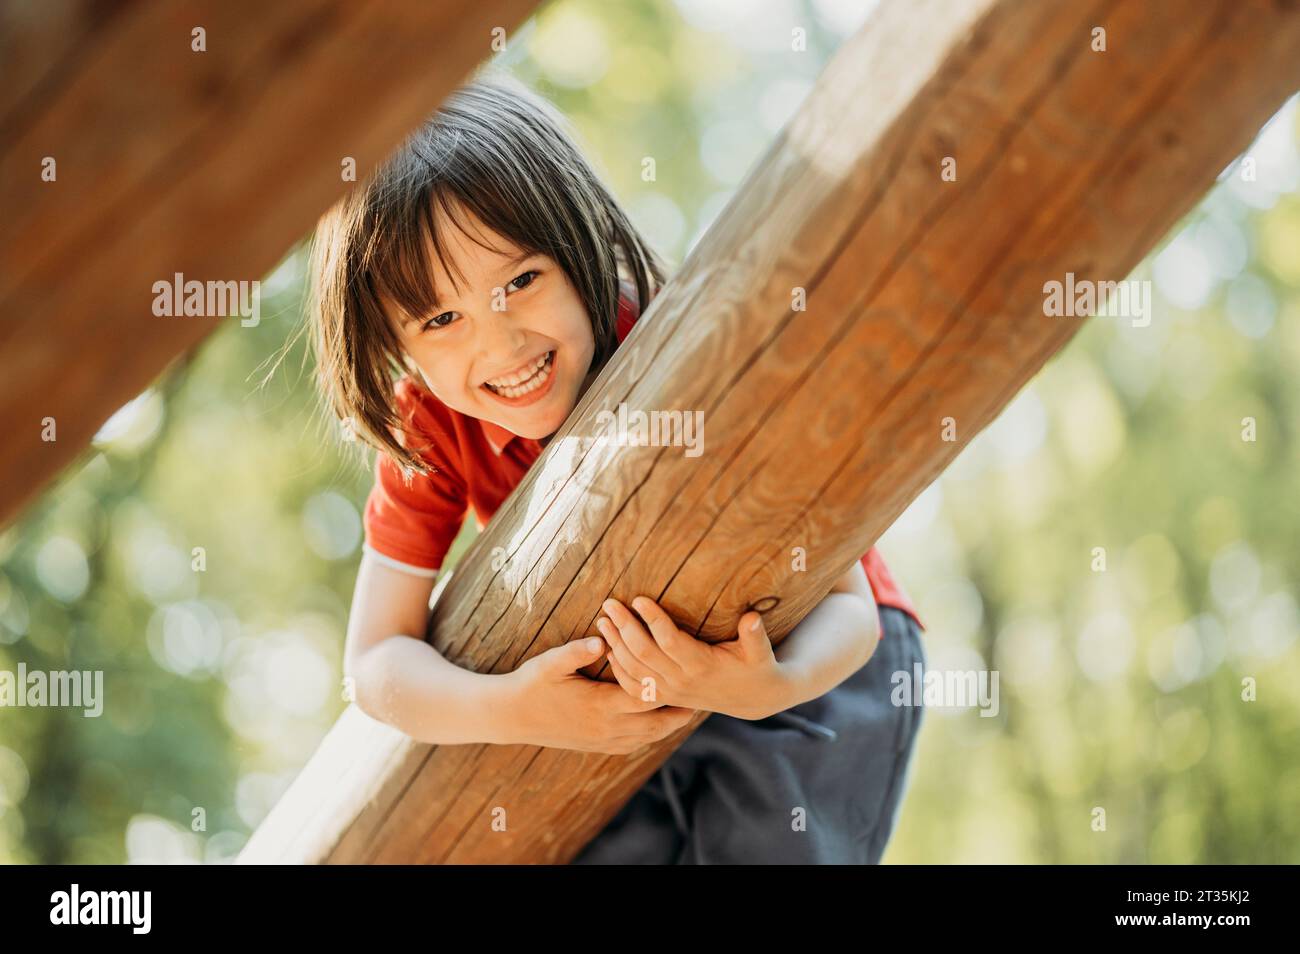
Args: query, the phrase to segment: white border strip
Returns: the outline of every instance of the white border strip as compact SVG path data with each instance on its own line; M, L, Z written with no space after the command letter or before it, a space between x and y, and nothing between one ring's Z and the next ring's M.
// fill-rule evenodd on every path
M363 551L368 554L375 560L383 565L418 576L428 578L436 578L439 572L439 568L429 568L419 567L402 562L381 553L376 550L367 543L363 543Z

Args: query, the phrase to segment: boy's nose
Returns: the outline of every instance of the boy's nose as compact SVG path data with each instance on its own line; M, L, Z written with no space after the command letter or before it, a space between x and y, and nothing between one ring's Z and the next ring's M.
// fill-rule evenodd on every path
M527 355L521 354L525 336L521 328L513 321L509 311L496 312L489 309L477 323L478 329L477 342L481 358L489 368L494 368L499 371L506 370L510 361L517 356L519 363L527 359Z

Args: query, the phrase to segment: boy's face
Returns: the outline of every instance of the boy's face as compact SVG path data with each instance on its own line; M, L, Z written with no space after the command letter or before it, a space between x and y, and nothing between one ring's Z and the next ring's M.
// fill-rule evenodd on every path
M579 295L561 268L546 255L527 255L507 239L487 227L467 210L460 210L482 243L505 252L494 252L469 238L450 222L439 207L437 225L447 255L461 276L460 294L431 249L432 279L441 296L438 307L426 315L409 316L394 308L394 324L405 351L422 371L433 394L449 407L470 416L491 421L520 436L540 440L553 434L565 421L587 384L595 343L591 323Z

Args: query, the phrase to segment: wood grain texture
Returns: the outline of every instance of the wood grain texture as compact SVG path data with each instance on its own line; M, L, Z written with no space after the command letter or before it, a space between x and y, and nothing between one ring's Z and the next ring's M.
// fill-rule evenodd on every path
M1078 279L1121 280L1190 207L1300 82L1300 21L1293 4L1234 0L1066 3L1031 0L887 0L864 30L842 46L798 115L777 139L526 478L469 552L434 605L432 641L449 659L477 671L505 672L535 653L591 632L602 598L649 594L705 639L726 638L747 606L761 603L773 638L781 638L1081 325L1082 319L1045 317L1043 285L1072 271ZM242 853L247 862L565 862L574 856L694 727L635 757L613 757L521 746L422 746L350 710ZM603 441L596 413L622 403L633 409L697 409L705 412L705 452L691 459L678 447L620 447ZM940 181L944 156L958 158L958 181ZM1094 26L1107 29L1107 53L1089 48ZM807 311L790 310L795 286L807 290ZM807 571L792 570L793 547L807 549ZM497 807L506 809L508 831L492 830ZM956 420L957 440L941 439L947 417Z
M346 3L335 0L224 0L121 3L17 0L0 8L0 48L6 79L0 95L0 356L0 419L6 423L6 440L0 443L0 524L11 520L24 502L81 451L108 416L143 389L174 359L230 318L159 318L152 313L153 283L181 272L188 280L259 281L347 188L340 170L343 157L355 157L358 179L381 161L490 53L492 27L515 28L536 0L458 0ZM191 29L205 27L207 52L191 51ZM57 182L41 182L42 160L57 160ZM57 442L41 441L44 417L56 418Z

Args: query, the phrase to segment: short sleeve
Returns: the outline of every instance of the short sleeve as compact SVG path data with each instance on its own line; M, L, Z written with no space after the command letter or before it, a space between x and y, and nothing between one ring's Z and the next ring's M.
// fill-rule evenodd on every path
M436 443L424 456L433 469L427 474L412 473L408 482L401 467L386 454L378 453L375 465L375 480L366 503L363 519L367 549L386 563L399 565L401 569L432 575L440 568L463 523L468 507L468 492L463 478L451 465L446 451ZM404 398L410 396L409 389L402 389Z
M911 616L923 632L925 628L910 597L900 584L896 581L876 547L873 546L860 560L877 604L883 606L890 606L901 610Z

